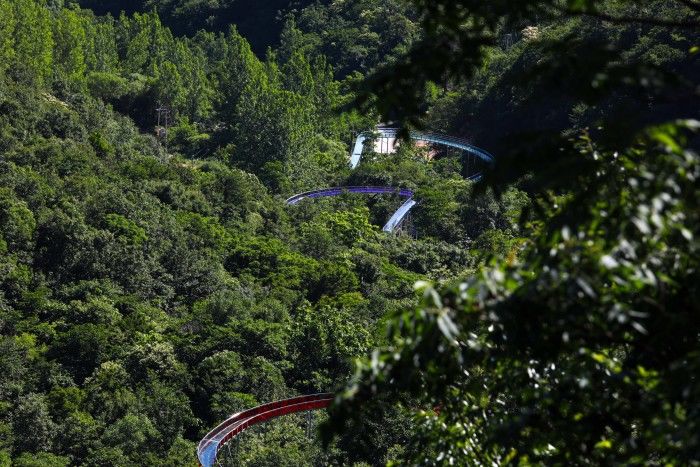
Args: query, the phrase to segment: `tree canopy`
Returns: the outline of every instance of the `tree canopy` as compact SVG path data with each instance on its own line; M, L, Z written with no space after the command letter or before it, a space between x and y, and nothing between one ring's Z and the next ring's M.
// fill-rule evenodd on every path
M489 131L491 140L507 142L485 184L498 191L524 176L534 208L519 223L533 229L516 254L483 266L469 279L453 283L416 285L423 298L415 309L396 314L390 325L390 344L362 363L334 409L328 433L359 424L379 405L411 403L423 408L415 413L417 428L403 459L419 465L466 464L692 464L698 461L697 413L698 317L697 303L698 195L697 81L698 5L694 2L435 2L416 1L426 35L401 60L371 75L357 101L362 106L376 105L385 118L400 118L409 124L424 125L436 117L422 112L436 84L463 82L451 95L439 96L436 106L467 118L474 134ZM655 39L662 36L675 38L662 46ZM507 32L527 26L519 35Z
M0 347L0 465L186 465L195 461L195 443L231 413L295 395L337 390L339 397L329 413L283 418L248 432L230 461L239 465L697 464L698 460L698 304L698 96L700 4L695 0L573 1L370 0L269 2L0 0ZM460 152L402 142L393 154L376 153L368 143L359 168L350 171L347 160L356 135L381 122L433 130L467 139L497 156L497 163L475 183L473 160ZM286 197L313 188L356 185L394 186L412 190L418 203L399 235L387 235L379 228L404 200L396 196L346 195L285 206Z

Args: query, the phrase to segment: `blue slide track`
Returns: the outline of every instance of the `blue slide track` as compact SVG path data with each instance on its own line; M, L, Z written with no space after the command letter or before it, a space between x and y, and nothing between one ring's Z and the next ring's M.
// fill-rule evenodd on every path
M408 199L391 217L382 230L391 234L399 226L408 213L417 203L413 198L414 193L412 190L406 189L387 187L361 186L352 186L350 187L341 187L321 189L294 195L286 201L287 205L296 205L305 199L309 199L338 196L347 193L372 194L395 194Z
M338 196L344 193L385 194L398 193L402 196L409 198L391 217L383 227L383 231L390 233L395 232L418 202L412 199L413 194L410 190L388 187L344 187L340 188L326 188L296 195L287 200L287 205L295 205L304 199L334 196ZM473 156L491 166L496 159L486 151L473 145L465 139L451 136L427 132L411 131L410 138L415 141L427 143L433 145L451 147ZM350 168L355 169L359 164L367 141L382 139L396 142L400 129L385 127L378 127L375 132L363 132L355 140L350 158ZM482 174L476 173L467 178L473 181L479 181Z
M221 465L220 452L241 433L250 427L285 415L327 408L332 403L334 396L331 392L293 398L261 405L232 415L207 434L197 446L197 455L201 466L206 467ZM366 186L350 186L320 189L294 195L285 201L287 205L294 206L307 199L338 196L349 193L360 194L373 194L398 195L406 200L387 222L383 229L387 233L395 232L409 213L419 203L413 198L414 193L411 189L388 187ZM489 153L460 138L423 132L410 132L410 138L416 141L455 148L480 159L490 166L496 161ZM398 134L398 129L379 127L375 133L369 132L360 134L355 142L350 159L350 167L354 169L359 165L364 149L366 141L376 138L395 139ZM479 172L467 178L477 182L482 176Z
M451 136L427 132L411 131L410 138L417 142L424 142L454 148L473 155L481 159L490 165L495 162L495 158L486 151L473 145L465 139ZM378 127L376 132L366 132L359 135L356 139L350 159L350 166L353 170L359 165L364 149L366 141L376 138L393 139L397 138L399 130L395 128Z

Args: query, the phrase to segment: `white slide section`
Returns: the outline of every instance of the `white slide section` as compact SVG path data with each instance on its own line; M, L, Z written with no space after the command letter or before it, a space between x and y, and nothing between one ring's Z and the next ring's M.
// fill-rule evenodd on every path
M417 203L414 199L410 198L394 213L387 223L383 228L383 232L393 233L396 229L403 221L410 211Z

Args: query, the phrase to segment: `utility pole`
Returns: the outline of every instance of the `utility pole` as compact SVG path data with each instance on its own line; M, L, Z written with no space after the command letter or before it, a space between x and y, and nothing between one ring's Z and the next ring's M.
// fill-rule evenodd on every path
M156 110L157 114L157 118L156 135L162 142L165 148L166 154L168 149L168 133L169 127L171 123L171 112L170 108L166 105L164 105L159 102L158 107Z

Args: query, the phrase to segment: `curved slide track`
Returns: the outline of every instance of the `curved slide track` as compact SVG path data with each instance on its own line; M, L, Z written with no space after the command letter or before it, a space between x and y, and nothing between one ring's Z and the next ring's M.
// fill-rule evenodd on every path
M235 437L253 425L259 424L271 419L295 413L324 409L330 405L334 397L333 393L321 393L312 395L302 396L266 404L234 414L211 431L198 443L197 452L200 464L205 467L210 467L216 464L219 452Z
M417 203L413 198L414 191L407 189L388 187L362 186L352 186L348 187L339 187L316 190L295 195L286 200L287 205L296 205L305 199L309 199L338 196L347 193L372 194L395 194L408 199L402 205L391 217L383 228L384 232L393 233L410 211Z
M234 414L208 433L198 444L197 454L201 467L211 467L221 463L220 453L237 436L250 427L284 415L328 408L335 396L329 392L292 398L269 403ZM407 199L394 214L382 229L386 232L392 233L399 227L412 208L417 204L412 190L402 188L363 186L352 186L321 189L294 195L286 201L287 205L296 205L306 199L339 196L346 193L369 194L394 194ZM491 166L495 161L494 157L485 151L472 145L464 139L424 132L411 132L410 137L416 142L455 148ZM361 133L356 139L350 159L350 167L354 169L359 165L367 140L379 140L378 152L394 153L398 132L396 128L379 127L376 132ZM477 171L467 179L477 181L481 178L481 174Z
M427 132L411 131L410 138L415 141L454 148L476 157L490 165L494 163L495 159L491 154L484 150L473 145L465 139L451 136ZM379 152L383 152L385 149L391 153L395 150L399 129L395 128L382 127L378 127L375 132L365 132L360 134L356 139L350 159L350 166L353 170L359 165L365 146L366 140L379 139ZM386 146L384 145L382 140L385 140Z

